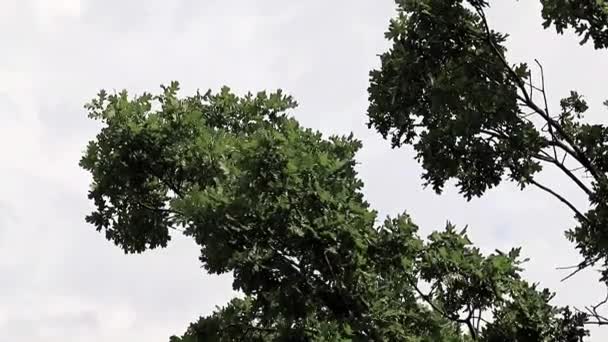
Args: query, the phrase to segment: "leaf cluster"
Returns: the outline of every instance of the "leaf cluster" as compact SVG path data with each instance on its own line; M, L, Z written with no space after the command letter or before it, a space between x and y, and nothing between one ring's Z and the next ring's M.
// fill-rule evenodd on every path
M129 96L126 91L111 96L102 91L87 107L91 117L102 122L102 130L89 144L80 164L93 176L89 195L96 207L86 219L128 254L168 245L173 231L191 237L200 247L200 259L207 272L218 274L233 273L233 288L243 295L191 325L182 337L173 336L171 342L214 341L447 341L579 341L587 333L582 327L584 315L571 315L569 310L552 306L550 293L522 280L518 249L485 255L473 246L465 231L457 232L452 225L423 239L417 235L418 228L406 214L377 223L377 216L361 194L363 184L355 172L355 154L362 144L351 136L323 137L320 133L300 126L289 114L297 103L279 91L238 96L228 89L185 97L178 96L179 85L174 82L157 95Z

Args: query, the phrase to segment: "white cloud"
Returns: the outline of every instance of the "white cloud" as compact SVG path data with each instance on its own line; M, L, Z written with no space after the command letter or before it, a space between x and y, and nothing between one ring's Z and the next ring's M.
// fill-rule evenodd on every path
M471 237L486 250L522 245L524 254L532 258L526 275L557 291L559 303L592 303L603 296L594 274L586 274L562 284L555 267L576 262L578 257L571 244L564 240L562 232L573 224L570 214L555 200L536 191L519 192L514 186L501 186L482 199L468 203L451 188L441 197L421 188L420 169L408 149L393 151L373 132L365 127L366 118L368 70L379 63L376 55L387 47L382 37L393 10L393 1L313 1L288 3L281 1L130 1L114 0L14 1L0 0L0 35L5 53L0 56L0 147L0 187L4 193L0 203L0 269L0 328L10 341L129 341L134 340L167 341L170 334L182 332L189 322L227 300L231 294L229 277L205 276L199 265L197 247L186 238L177 238L168 249L128 257L82 221L90 205L86 198L89 177L76 166L82 150L98 127L87 119L82 107L101 88L126 88L135 92L158 89L158 85L176 79L183 83L184 93L228 84L239 91L284 88L302 104L296 114L303 124L330 133L354 133L364 141L360 169L369 200L383 215L408 211L425 232L443 227L447 219L460 226L469 224ZM576 37L560 37L540 27L538 5L527 2L496 2L498 7L490 14L499 29L511 32L510 55L513 62L538 58L545 64L553 106L573 86L588 95L595 106L608 95L601 93L608 67L604 52L576 46ZM558 184L560 180L549 173L546 180ZM594 340L608 337L604 329ZM568 193L575 194L575 189L565 188Z
M33 0L33 6L36 10L37 16L43 20L49 20L46 18L50 18L58 20L64 19L67 17L76 17L80 16L81 10L81 0Z

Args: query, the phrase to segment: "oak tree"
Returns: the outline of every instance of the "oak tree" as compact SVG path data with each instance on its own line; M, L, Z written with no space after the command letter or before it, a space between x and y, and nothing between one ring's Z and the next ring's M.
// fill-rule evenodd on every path
M369 125L390 141L393 147L412 144L425 171L423 177L425 184L440 193L448 180L455 179L461 193L468 199L482 195L489 189L506 180L518 183L521 187L534 186L553 196L573 212L578 224L566 232L567 238L575 243L583 258L573 273L596 264L601 270L600 281L608 283L608 125L587 121L583 115L590 109L583 96L574 90L559 102L559 110L553 110L549 103L542 64L536 59L532 65L508 61L506 54L507 35L492 29L485 13L492 2L485 0L399 0L398 16L392 20L386 36L392 43L392 47L382 55L380 68L371 72L369 92ZM541 0L543 25L547 29L553 28L560 34L570 29L581 37L580 44L592 43L596 49L608 49L608 0ZM537 176L544 167L556 168L588 198L589 208L580 207L561 192L559 184L541 184ZM589 311L599 325L608 323L593 306Z
M209 274L231 273L237 296L223 307L191 324L183 336L172 336L171 342L228 341L451 341L576 342L585 338L590 315L551 305L552 293L522 279L520 249L483 255L465 233L450 224L423 239L411 218L406 214L380 221L364 198L355 167L355 154L362 144L351 135L326 137L299 124L290 113L296 108L295 100L279 91L238 96L228 89L180 97L175 81L154 95L107 94L104 90L86 106L90 117L103 124L98 136L89 143L80 165L93 176L89 197L96 207L86 220L128 254L167 246L173 234L185 234L200 246L200 261ZM371 73L369 123L396 146L413 144L425 169L424 180L438 192L454 177L465 197L479 196L508 177L522 186L534 185L552 194L573 210L580 224L568 233L585 258L580 267L606 261L608 238L603 222L608 220L606 169L606 127L581 121L581 116L588 108L582 96L575 92L562 101L559 114L549 112L544 85L534 82L527 64L510 65L505 56L506 35L491 30L485 15L487 0L398 0L398 13L386 34L394 46L381 57L381 67ZM541 0L546 27L554 27L559 33L571 28L598 49L608 46L605 0ZM588 195L592 208L585 213L535 177L545 164L560 169ZM568 164L577 163L592 176L592 182L584 181Z
M238 296L220 309L190 325L185 334L171 337L171 342L228 341L460 341L577 342L587 335L583 325L587 316L551 304L552 293L522 279L519 249L483 255L471 242L464 231L449 225L424 239L419 236L417 227L406 213L380 222L361 192L363 184L355 170L355 154L362 144L351 135L325 138L320 133L303 127L290 115L297 103L279 91L238 96L225 87L219 92L180 97L177 83L173 82L159 94L128 95L126 91L113 95L102 91L87 107L90 117L102 122L100 133L89 143L80 165L92 174L90 197L96 209L85 219L128 254L166 246L174 233L189 236L200 246L200 260L206 271L215 274L231 273Z

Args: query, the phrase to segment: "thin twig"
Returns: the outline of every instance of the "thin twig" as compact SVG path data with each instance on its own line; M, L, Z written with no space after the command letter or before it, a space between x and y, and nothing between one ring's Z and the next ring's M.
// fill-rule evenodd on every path
M533 179L529 182L542 190L547 192L549 193L565 204L573 211L574 211L578 218L586 221L587 219L574 205L562 196L549 188L539 183Z
M529 70L529 79L530 91L530 95L531 101L533 98L533 90L536 89L537 89L532 83L532 72L533 71Z
M578 171L585 168L583 167L585 166L581 166L576 168L570 169L568 170L572 172Z
M571 269L575 268L576 269L561 280L562 281L563 281L567 280L572 277L576 274L599 261L600 257L595 257L593 260L587 259L581 262L577 265L572 266L560 267L556 268L559 269Z
M538 60L539 59L535 59L536 64L538 65L541 73L541 92L543 96L544 103L545 109L545 113L550 117L548 106L548 102L547 100L545 82L544 69L542 65ZM548 122L547 121L548 128L553 141L557 140L557 139L554 133L552 125ZM554 158L557 159L557 153L555 145L553 145Z
M567 280L571 278L578 273L586 268L589 265L584 265L579 267L572 272L570 273L565 277L561 279L562 282Z
M594 166L583 152L575 143L572 137L546 112L532 101L528 92L526 89L525 84L509 64L492 39L492 35L483 9L478 4L475 8L482 21L485 31L487 41L494 53L500 60L511 75L518 88L522 91L523 98L517 94L517 98L530 108L536 112L555 129L564 140L568 144L572 147L572 156L588 169L591 175L598 181L603 181L607 178L598 172ZM569 148L567 151L570 152Z
M537 154L532 156L538 159L556 165L560 169L584 191L588 196L592 196L593 192L575 175L562 163L557 160L553 158L545 152L541 151L544 155Z

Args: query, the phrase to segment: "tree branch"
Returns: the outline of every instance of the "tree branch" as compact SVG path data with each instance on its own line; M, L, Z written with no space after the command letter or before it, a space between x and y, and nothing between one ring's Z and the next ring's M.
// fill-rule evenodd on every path
M532 180L531 178L530 183L536 186L542 190L549 193L565 204L576 214L578 219L589 222L588 221L588 219L570 202L562 196L549 188L539 183L533 179Z
M591 321L587 320L584 324L589 325L597 325L599 326L608 325L608 318L598 313L597 309L602 306L608 302L608 293L603 300L597 304L590 307L585 307L586 312L575 307L575 310L595 319L595 321Z
M533 102L527 90L525 84L509 64L492 39L492 35L483 9L478 4L475 8L482 21L485 31L487 41L494 53L499 59L513 79L517 86L521 91L524 97L522 98L518 96L519 99L531 109L540 115L563 139L567 144L571 146L574 153L573 157L579 161L582 165L586 167L594 178L599 182L605 182L605 177L600 174L579 147L574 143L574 139L552 118L546 112Z
M577 265L564 267L559 267L556 269L560 270L571 269L575 268L575 270L573 271L565 277L560 280L563 281L567 280L586 268L592 265L600 259L600 257L595 257L595 259L587 259L581 262Z
M468 314L467 318L463 319L455 315L451 315L440 308L436 305L429 296L424 294L419 288L416 283L416 281L411 279L411 277L407 277L409 280L410 284L415 290L418 294L426 303L430 305L433 310L439 313L446 318L457 323L465 324L470 332L471 336L473 340L477 340L477 334L473 324L470 319L474 316L469 306Z
M138 205L147 210L151 211L168 213L169 214L184 216L184 214L176 210L172 209L160 208L156 208L148 205L142 202L138 201L137 204ZM170 229L181 232L181 233L185 233L186 231L185 229L173 226L167 226L168 229Z
M555 165L561 170L583 190L589 197L593 196L593 192L575 175L573 174L571 170L567 168L564 164L548 155L547 155L545 151L545 155L537 154L532 157Z
M543 97L545 109L545 111L549 117L550 117L546 92L545 82L544 69L542 65L538 60L539 59L535 59L536 64L538 65L541 73L541 92ZM550 134L553 141L557 141L557 139L554 133L553 127L549 124L548 125L548 129ZM557 161L557 158L558 160L556 147L554 144L553 147L554 157ZM530 101L532 101L532 98L530 98Z

